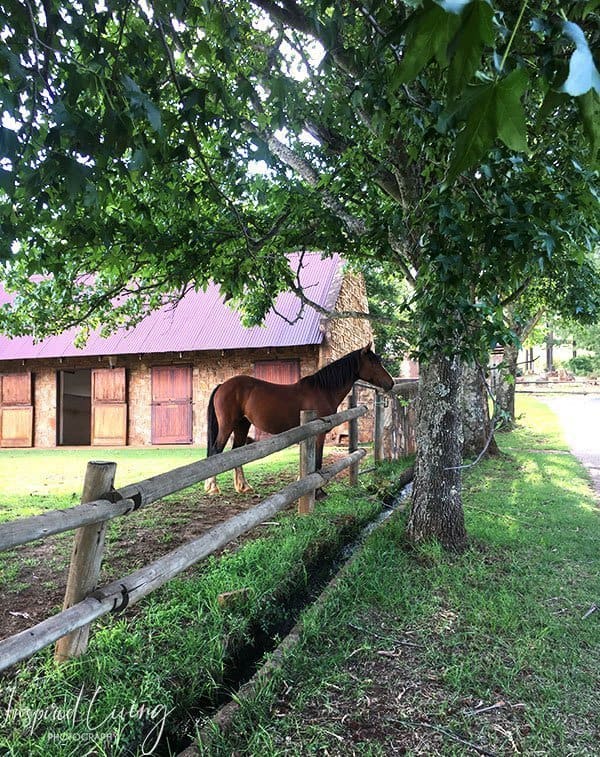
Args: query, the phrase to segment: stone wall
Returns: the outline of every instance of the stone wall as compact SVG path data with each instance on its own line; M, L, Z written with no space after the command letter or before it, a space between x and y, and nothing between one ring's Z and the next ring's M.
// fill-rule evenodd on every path
M340 317L334 317L327 320L324 325L325 335L321 356L322 365L327 364L360 347L364 347L374 339L370 321L364 318ZM363 312L368 313L368 303L364 279L362 275L350 273L346 273L341 284L334 310L340 312Z
M53 447L56 443L57 417L57 372L48 367L33 372L33 396L34 412L33 416L34 430L34 447Z
M316 346L293 348L197 352L132 356L118 356L112 359L113 367L126 367L127 382L128 426L127 443L131 446L151 446L151 367L165 365L192 365L192 396L193 444L204 446L206 442L206 410L210 396L216 385L235 375L242 374L253 375L254 361L295 359L300 361L300 376L308 375L318 370L319 354ZM34 426L34 446L48 448L57 446L58 409L57 404L58 397L57 380L59 370L77 370L109 367L108 357L95 358L66 358L62 360L26 361L26 369L31 371L33 376ZM14 372L16 367L9 361L0 362L0 372L7 373Z
M365 346L374 339L370 321L363 318L337 318L333 317L323 323L325 338L321 348L320 359L321 367L357 349ZM364 276L347 272L339 284L339 293L333 309L339 312L349 311L368 313L368 304ZM370 412L359 419L359 442L368 442L372 440L374 397L373 390L364 390L356 404L367 404ZM328 434L327 443L347 443L348 437L347 424L344 424ZM349 396L343 402L339 409L346 409L349 404Z
M297 359L300 363L300 376L307 375L317 370L318 356L316 347L309 347L281 348L266 350L236 350L187 353L180 359L168 361L162 355L144 356L140 362L128 366L129 400L129 445L144 446L151 444L151 370L153 366L172 364L192 366L192 394L193 444L203 447L206 443L206 412L210 396L217 385L236 375L253 375L255 361Z

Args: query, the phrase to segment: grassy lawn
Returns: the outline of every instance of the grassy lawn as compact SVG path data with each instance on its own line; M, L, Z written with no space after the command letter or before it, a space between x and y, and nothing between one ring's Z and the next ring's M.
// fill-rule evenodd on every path
M112 449L38 449L4 450L0 451L0 521L37 514L47 510L72 506L79 503L87 462L91 460L109 460L117 463L115 487L121 487L180 466L195 462L205 457L205 449L183 447L135 449L122 448ZM295 446L275 454L267 461L257 461L244 467L256 481L297 463L298 451ZM218 478L227 492L231 490L232 473L225 473Z
M215 497L205 496L203 483L188 488L127 516L109 522L100 578L101 584L127 574L243 510L295 479L298 468L298 447L292 447L245 466L248 478L256 490L255 494L239 495L234 491L232 471L218 476L222 495ZM116 487L122 486L203 458L204 450L176 447L155 449L111 449L101 450L77 449L1 451L0 456L0 522L34 515L54 509L71 507L79 503L83 476L88 460L100 458L117 462ZM0 585L5 603L5 613L0 612L0 639L42 619L62 600L74 537L71 531L0 553ZM336 450L326 448L325 459ZM23 612L31 619L26 624ZM6 609L14 614L10 617L6 616Z
M245 643L290 619L291 599L306 588L312 566L337 550L380 510L380 501L363 487L353 491L341 482L330 487L328 497L311 517L298 518L293 512L283 512L274 523L261 529L261 537L217 558L211 558L189 570L121 616L109 616L95 623L87 655L57 668L52 661L52 649L43 650L12 674L0 677L0 754L15 757L38 755L57 757L76 754L120 755L149 754L163 728L177 739L194 732L194 719L199 709L213 704L226 678L228 665L236 654L246 658ZM244 589L244 593L232 605L220 606L219 594Z
M3 450L0 454L0 522L36 515L49 510L72 507L79 502L87 462L96 458L117 462L116 487L122 486L203 458L205 450L175 447L156 449L107 449ZM117 518L109 522L101 578L101 583L114 579L150 562L192 536L254 503L250 497L241 500L234 490L232 473L228 472L218 476L223 495L212 499L205 496L202 483L170 496L125 518ZM29 613L37 620L41 619L39 611L33 615L28 606L40 608L43 603L37 583L48 591L46 606L49 610L63 595L74 536L71 531L0 553L0 584L4 596L10 596L12 611ZM292 478L297 469L298 449L294 447L275 454L266 461L257 461L244 467L249 478L263 496L281 487L280 480ZM0 617L0 639L4 636ZM191 535L185 533L191 526Z
M344 483L331 486L331 495L313 517L298 519L293 512L284 512L272 523L257 529L258 540L234 544L221 557L208 559L122 615L107 617L95 624L87 656L56 669L50 647L0 679L0 755L73 755L81 743L89 744L94 754L135 754L150 749L163 726L177 738L190 730L189 714L200 704L208 705L218 696L230 661L255 637L288 620L290 598L306 590L313 566L337 550L381 508L377 497L368 494L363 487L349 494ZM231 472L220 476L222 497L206 498L201 484L110 524L102 580L113 579L145 563L174 547L174 533L184 541L296 479L299 449L293 448L246 466L247 475L260 494L239 496L234 493ZM90 450L26 451L2 456L4 518L8 520L76 503ZM41 619L56 610L61 599L73 535L64 534L0 555L0 581L3 603L2 616L9 610L32 612L39 600ZM103 450L102 458L117 460L117 486L199 459L202 451L176 448L156 450ZM228 608L219 606L219 593L245 589L241 599ZM79 709L80 716L68 721L61 714ZM170 720L165 727L161 716L168 710ZM23 491L22 481L27 481L29 492Z
M304 613L301 643L285 655L282 669L250 699L245 699L231 731L199 746L205 755L464 755L468 754L597 755L600 724L596 699L600 684L600 612L586 613L600 598L600 512L589 488L587 474L565 450L556 421L547 407L529 397L519 398L522 425L517 431L497 437L505 454L466 471L464 503L471 546L462 556L449 556L433 545L411 550L404 538L406 513L399 513L373 534L324 603ZM272 628L288 616L291 596L305 581L311 566L379 510L378 496L365 483L354 493L341 482L310 519L285 514L259 538L220 558L208 560L148 598L126 617L112 616L95 625L88 655L56 669L49 651L38 654L11 678L0 679L0 734L0 754L65 756L77 753L138 755L145 737L148 751L163 722L170 734L206 733L205 708L216 699L232 654L261 629ZM239 603L223 607L216 601L220 592L246 589Z
M465 512L472 546L463 556L448 556L432 545L413 551L404 543L405 514L400 514L373 536L324 606L306 612L302 643L286 657L278 682L258 692L255 699L245 701L230 734L200 748L201 754L330 755L463 755L467 754L598 755L600 729L596 695L600 687L600 611L583 617L600 598L600 512L588 485L587 474L570 455L552 451L564 448L556 421L548 409L532 398L519 398L522 425L516 432L498 436L507 456L488 461L467 472L465 483Z

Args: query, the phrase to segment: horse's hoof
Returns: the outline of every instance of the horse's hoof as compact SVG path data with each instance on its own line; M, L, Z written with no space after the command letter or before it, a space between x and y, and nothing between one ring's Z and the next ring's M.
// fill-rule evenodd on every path
M221 494L221 491L218 485L207 485L209 486L205 486L205 493L209 495L216 495Z
M239 488L236 488L236 491L240 494L252 493L254 491L253 487L248 484L245 485Z

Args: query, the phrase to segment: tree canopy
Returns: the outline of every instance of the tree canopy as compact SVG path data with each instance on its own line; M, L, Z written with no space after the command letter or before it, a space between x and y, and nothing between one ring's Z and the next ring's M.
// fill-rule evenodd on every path
M279 290L296 286L283 254L294 249L337 250L364 266L383 261L411 284L420 324L419 347L422 356L436 349L463 350L474 338L488 343L499 335L503 304L561 255L577 266L597 241L597 162L599 142L599 76L591 51L598 40L598 2L563 4L562 17L547 3L510 2L500 8L482 0L343 3L287 0L156 2L109 0L104 4L47 0L0 1L2 123L0 149L0 251L4 277L19 292L15 308L0 315L1 327L11 332L44 334L78 322L111 326L137 318L167 295L216 279L228 298L243 302L248 322L258 322Z
M2 112L0 155L0 256L3 276L18 293L13 307L0 309L0 327L7 332L45 334L76 323L109 328L138 318L164 298L215 279L228 299L242 304L247 322L259 322L279 290L292 288L304 298L284 253L308 249L340 252L357 266L405 280L417 328L413 343L422 363L413 504L407 528L411 541L433 538L456 550L466 544L460 489L461 425L458 401L462 359L482 354L500 339L508 339L504 309L543 276L556 282L583 264L597 244L600 75L593 54L599 40L598 1L562 3L559 14L548 0L511 0L500 6L484 0L409 0L405 2L314 0L91 0L0 0L0 97Z

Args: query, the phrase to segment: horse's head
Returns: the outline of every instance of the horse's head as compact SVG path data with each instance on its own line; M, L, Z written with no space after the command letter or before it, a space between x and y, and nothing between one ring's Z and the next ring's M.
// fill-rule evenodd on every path
M388 372L383 366L381 358L371 350L371 342L368 345L359 351L359 378L369 383L388 391L394 386L394 380Z

